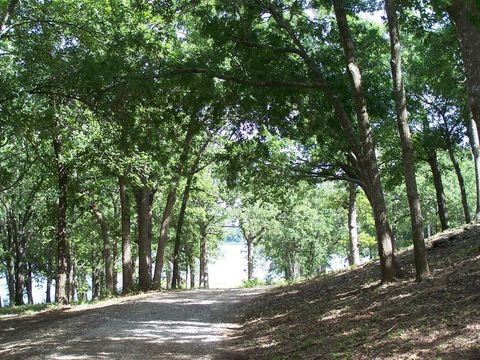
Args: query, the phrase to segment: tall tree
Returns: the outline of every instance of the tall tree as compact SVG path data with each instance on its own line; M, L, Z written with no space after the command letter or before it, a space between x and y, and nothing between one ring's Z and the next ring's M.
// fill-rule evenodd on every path
M69 275L67 269L68 258L69 250L68 252L69 245L67 235L67 216L68 194L68 188L69 176L67 167L64 160L63 140L60 131L60 125L56 114L52 114L55 118L53 132L53 145L55 156L57 169L58 193L58 204L56 236L57 248L57 267L56 290L56 302L63 304L68 303L67 282Z
M173 178L172 185L168 192L165 208L164 209L160 226L160 235L157 250L153 281L153 289L160 289L161 281L161 274L163 269L165 248L168 238L168 232L170 224L172 211L177 199L177 188L180 177L183 173L187 160L188 160L192 142L198 128L196 123L197 119L191 119L188 125L180 156L178 160L177 167Z
M348 222L349 244L349 255L348 257L350 265L359 265L360 263L359 241L358 236L358 225L356 205L357 190L357 186L353 183L349 183L349 188L348 211Z
M104 264L105 280L105 284L107 295L111 295L114 293L113 270L112 258L108 224L98 205L95 201L91 201L91 207L92 211L100 227L100 234L103 244L103 249L102 249Z
M365 177L367 193L372 204L373 209L377 226L378 248L381 263L382 281L393 281L397 274L392 235L387 218L387 210L377 162L366 100L362 84L361 72L357 63L354 42L348 24L343 0L333 0L334 8L343 48L347 62L347 70L350 80L351 88L354 99L354 105L360 132L362 148L362 154L359 160L365 165L365 171L368 175Z
M174 247L173 268L171 288L174 289L181 285L178 282L180 270L180 248L182 236L183 225L184 221L189 198L193 180L195 174L190 174L187 178L182 197L182 201L177 223L175 236Z
M467 134L469 139L469 142L473 157L475 173L475 180L476 194L475 199L476 205L474 218L475 222L480 222L480 144L475 122L473 120L469 115L466 121Z
M146 177L143 177L142 182L142 186L135 190L135 194L137 206L137 218L138 240L139 274L139 285L141 290L146 291L150 290L151 286L151 255L152 233L152 210L153 200L156 190L149 185Z
M429 268L427 259L423 234L423 219L417 187L413 152L413 148L408 120L407 103L402 72L402 62L401 47L396 10L396 2L393 0L385 0L385 8L387 16L391 49L391 70L393 82L393 86L398 129L400 134L404 172L407 195L409 204L414 248L414 254L416 274L417 281L421 281L429 276Z
M130 239L130 201L127 189L126 177L122 174L119 178L120 205L121 219L122 254L122 292L126 293L132 291L134 287L134 276L132 262L132 257Z
M472 115L477 127L477 131L480 131L480 58L478 55L478 50L480 47L480 4L475 0L450 0L446 10L455 24L462 54L467 84L468 96L468 100Z

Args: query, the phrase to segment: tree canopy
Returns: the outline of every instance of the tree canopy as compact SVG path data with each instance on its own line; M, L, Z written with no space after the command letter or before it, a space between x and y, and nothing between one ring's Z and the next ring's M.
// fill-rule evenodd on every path
M0 0L0 271L6 280L10 305L32 302L32 281L47 283L46 301L68 302L132 291L188 286L182 275L190 274L189 287L208 287L208 266L231 226L247 246L247 279L253 279L256 256L262 254L270 263L271 273L290 279L320 275L330 268L335 257L356 266L362 260L380 258L379 279L387 283L405 275L396 260L395 252L412 244L418 282L430 276L424 238L446 228L477 220L480 215L480 164L478 133L480 126L480 62L476 53L480 45L480 8L474 0L415 1L375 0L230 0L214 1L78 0L74 1ZM49 293L55 283L55 300Z

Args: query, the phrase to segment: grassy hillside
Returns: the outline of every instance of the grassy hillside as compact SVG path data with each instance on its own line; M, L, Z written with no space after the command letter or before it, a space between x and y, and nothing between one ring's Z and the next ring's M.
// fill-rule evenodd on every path
M407 251L399 255L399 260L411 276L393 284L379 285L378 263L371 263L357 269L329 275L299 284L277 288L256 299L251 305L242 339L252 359L476 359L480 359L480 226L468 225L463 228L447 231L432 238L427 242L432 278L420 284L414 282L412 263L412 251Z

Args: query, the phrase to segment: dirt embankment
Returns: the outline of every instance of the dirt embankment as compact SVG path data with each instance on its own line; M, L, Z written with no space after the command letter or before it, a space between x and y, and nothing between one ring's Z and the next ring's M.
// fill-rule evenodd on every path
M242 340L252 359L453 359L480 359L480 226L468 225L463 228L442 233L427 242L429 259L432 273L432 278L419 284L414 282L411 250L399 255L400 261L411 277L393 284L379 286L377 264L370 264L354 270L330 275L300 284L276 289L252 301Z

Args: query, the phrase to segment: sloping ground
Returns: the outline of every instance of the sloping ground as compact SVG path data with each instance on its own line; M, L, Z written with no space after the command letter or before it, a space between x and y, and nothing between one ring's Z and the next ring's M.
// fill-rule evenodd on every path
M242 339L252 359L480 359L480 226L468 225L463 228L442 233L427 242L432 278L420 284L414 282L411 250L399 255L399 260L412 277L389 285L379 285L379 273L378 264L369 264L351 271L329 275L299 284L275 289L252 300Z

